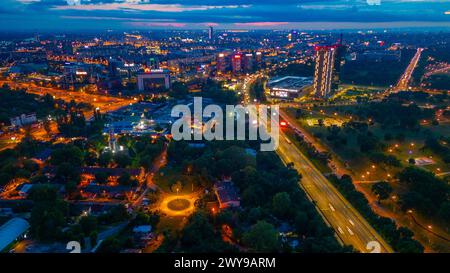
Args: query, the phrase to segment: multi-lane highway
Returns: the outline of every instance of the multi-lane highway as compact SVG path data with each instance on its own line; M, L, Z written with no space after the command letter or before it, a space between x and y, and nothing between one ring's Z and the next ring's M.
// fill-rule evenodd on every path
M422 53L424 49L422 48L418 48L415 55L414 56L406 69L404 73L399 80L397 84L393 89L395 91L403 91L408 90L410 81L413 73L419 61L421 54Z
M306 156L302 154L298 148L291 142L283 132L280 132L279 145L277 153L285 163L293 163L294 168L303 176L300 182L301 186L309 196L328 224L335 230L337 235L344 244L351 245L360 252L371 252L369 245L379 245L381 253L394 252L391 248L381 237L353 207L348 202L311 162Z
M94 107L99 108L101 112L110 112L136 102L134 99L126 98L121 98L112 96L97 94L93 94L82 92L65 90L56 88L36 86L35 84L31 83L24 83L18 82L8 81L2 80L4 81L0 81L0 87L4 84L8 85L14 89L24 89L28 93L42 96L48 94L54 97L54 98L63 100L67 102L74 101L77 103L85 103L90 104ZM84 113L86 118L86 119L90 119L93 115L92 111L88 111Z
M343 244L352 246L357 250L361 252L373 252L390 253L394 251L383 239L337 190L299 149L287 137L280 129L279 136L279 145L276 151L285 164L293 163L293 167L303 176L299 184L305 191L327 223L335 230L337 236ZM264 128L268 128L263 119L261 124ZM245 83L249 86L254 78L251 79ZM243 92L249 92L244 89ZM256 116L256 113L250 113Z
M2 80L0 82L0 86L6 84L15 89L23 89L29 93L42 96L46 94L49 94L55 98L63 100L67 102L74 101L78 103L85 103L90 104L94 107L98 108L102 113L110 112L129 105L136 102L136 100L128 98L120 98L111 96L72 91L65 90L47 87L40 87L30 83L24 83ZM0 136L0 151L7 149L13 148L20 142L24 135L24 132L13 132L15 133L10 133ZM44 126L38 126L40 127L30 129L34 138L44 140L49 140L49 137L43 127ZM93 110L88 110L83 113L88 120L92 118L93 114ZM53 121L51 125L53 133L57 131L57 126Z

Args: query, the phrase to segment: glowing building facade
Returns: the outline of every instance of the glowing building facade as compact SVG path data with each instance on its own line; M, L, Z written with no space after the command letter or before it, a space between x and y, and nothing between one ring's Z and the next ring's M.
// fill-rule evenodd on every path
M208 37L211 42L214 38L214 31L212 26L209 26L208 33Z
M242 72L242 61L243 57L242 54L234 54L232 57L232 70L234 74Z
M316 62L315 64L314 87L314 92L317 97L327 98L333 93L335 86L333 85L333 81L336 80L333 76L336 54L336 46L316 46L315 48L316 54L315 58Z
M170 75L169 71L161 69L145 69L144 73L137 74L137 85L139 91L151 91L156 90L169 89L171 85L170 82Z

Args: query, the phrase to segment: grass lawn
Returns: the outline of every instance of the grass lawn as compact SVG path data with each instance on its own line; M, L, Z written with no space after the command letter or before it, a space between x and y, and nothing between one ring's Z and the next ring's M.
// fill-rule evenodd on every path
M326 138L330 134L327 126L333 125L339 125L337 121L346 120L349 118L348 110L352 110L355 106L337 106L335 107L322 107L316 108L309 112L303 111L305 116L297 120L299 124L332 150L355 174L360 180L386 180L395 175L401 168L375 166L369 159L368 155L361 152L357 140L356 134L341 129L339 136L346 138L347 144L332 142ZM382 129L379 125L375 124L370 126L370 131L386 144L387 148L383 153L393 155L399 159L403 166L408 166L408 158L430 158L435 162L429 165L419 166L425 169L438 173L444 173L450 171L449 165L443 162L439 156L426 149L421 149L427 136L427 131L436 136L448 136L450 133L450 126L446 124L441 124L437 126L429 125L423 125L421 130L417 132L391 129L387 130ZM403 142L393 140L389 141L385 141L384 136L388 133L394 136L400 133L406 136ZM291 117L295 117L295 109L288 109L287 112ZM324 120L324 126L319 126L317 122L318 118Z
M154 182L165 192L170 193L189 194L193 192L197 191L201 188L200 183L201 182L199 177L195 175L186 175L181 173L181 171L170 166L165 166L167 167L162 168L159 172L155 174L154 178ZM174 191L174 187L171 186L176 183L180 181L181 187L178 192Z
M173 235L182 230L187 221L187 217L181 216L170 216L165 217L161 217L159 222L157 226L157 229L159 232L168 231Z
M362 97L369 98L379 93L384 91L384 89L379 87L366 87L347 85L349 86L343 86L343 87L337 94L332 97L332 100L339 101L355 101L357 97Z

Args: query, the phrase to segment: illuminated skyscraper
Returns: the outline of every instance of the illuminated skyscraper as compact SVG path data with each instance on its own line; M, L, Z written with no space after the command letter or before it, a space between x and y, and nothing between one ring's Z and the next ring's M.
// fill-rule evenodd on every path
M168 70L158 69L154 69L146 68L143 73L139 73L137 76L137 82L138 90L142 92L143 91L160 91L164 89L169 89L171 85L170 82L170 74Z
M216 62L216 67L218 72L220 73L224 73L227 67L226 55L224 53L220 53L217 55Z
M240 73L242 70L242 54L238 53L239 54L233 54L232 57L232 69L233 73Z
M253 54L249 53L247 53L244 55L243 64L243 69L247 72L251 72L253 69Z
M214 37L213 35L214 35L213 31L213 27L211 26L209 26L208 35L209 40L212 41Z
M321 97L326 98L330 96L334 91L332 87L333 79L333 74L335 62L336 54L336 46L316 46L315 49L316 53L315 60L316 61L315 65L314 88L314 92L317 97Z
M261 68L262 62L262 52L257 51L255 54L255 59L257 68Z

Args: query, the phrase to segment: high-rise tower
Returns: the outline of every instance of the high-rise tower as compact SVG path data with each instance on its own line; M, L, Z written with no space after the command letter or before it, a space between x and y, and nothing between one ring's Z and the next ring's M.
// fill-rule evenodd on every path
M209 26L208 33L208 37L210 41L212 41L214 37L213 27L211 26Z
M329 97L332 93L333 89L332 90L333 74L334 69L336 54L336 46L316 46L315 49L316 53L315 62L314 89L315 95L319 97L325 98Z
M233 54L232 57L231 61L232 65L232 70L234 74L236 74L242 72L242 63L243 55L239 53L235 54Z

